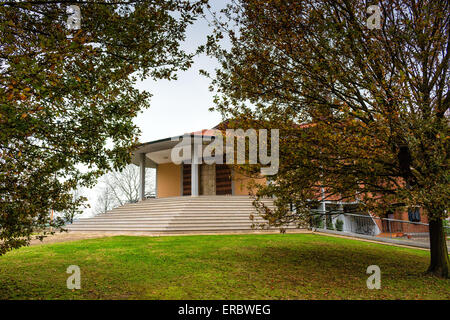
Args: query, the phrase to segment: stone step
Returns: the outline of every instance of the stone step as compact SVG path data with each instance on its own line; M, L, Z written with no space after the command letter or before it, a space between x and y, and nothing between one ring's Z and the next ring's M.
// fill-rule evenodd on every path
M136 203L130 204L126 204L122 207L132 208L142 206L146 206L150 204L153 205L168 205L191 204L196 204L200 205L204 204L211 205L231 205L229 204L244 205L251 204L253 200L236 200L238 201L230 200L226 201L216 200L200 199L202 200L182 200L166 201L168 200L160 201L148 202L148 200ZM264 203L269 204L273 203L270 201L261 201Z
M83 219L79 219L73 223L83 223L89 221L97 222L106 221L153 221L161 221L168 220L166 221L175 220L208 220L212 221L237 220L239 221L244 220L250 221L250 215L229 216L225 216L217 215L216 217L212 216L195 216L173 215L158 215L152 216L144 215L146 216L114 217L106 217ZM253 214L253 219L262 220L262 217Z
M81 219L74 222L75 223L92 222L111 221L109 220L120 221L152 221L173 219L182 220L216 220L220 221L225 220L249 220L251 216L247 215L240 215L230 216L232 215L225 216L219 215L215 216L205 215L200 216L190 215L160 215L154 216L145 215L141 216L132 216L110 217L98 217L86 219ZM253 219L263 219L259 216L255 215Z
M255 207L250 203L240 203L242 204L234 203L228 203L224 204L216 203L218 204L200 203L174 203L170 204L148 204L146 205L142 204L138 206L124 206L115 208L111 211L131 210L135 210L143 208L177 208L184 207L188 206L194 208L244 208ZM275 207L271 204L265 204L269 207Z
M215 208L226 207L224 208L241 207L243 208L248 207L254 207L251 203L222 203L224 204L216 203L210 203L212 204L204 203L174 203L170 204L150 204L144 205L142 204L138 206L124 206L115 208L112 210L131 210L135 209L152 207L155 208L173 208L185 206L204 208L207 207ZM271 204L266 204L266 206L274 206Z
M187 224L185 223L192 224L192 223L199 224L246 224L250 224L253 222L263 222L264 220L260 219L252 221L249 219L232 219L234 220L226 219L219 220L217 219L211 219L207 220L203 219L176 219L170 220L166 219L154 220L144 220L111 220L95 221L91 220L80 222L75 222L70 226L81 225L91 225L98 224L96 225L105 224L119 224L130 225L134 223L147 224Z
M105 214L97 215L100 216L104 216L108 215L115 216L121 215L126 216L134 214L138 214L142 215L149 214L147 215L160 214L217 214L245 214L258 213L253 209L234 209L222 210L216 209L218 210L210 209L187 209L169 210L171 209L163 210L154 210L149 209L145 210L134 210L128 211L112 212Z
M75 223L67 227L87 226L100 225L120 225L125 226L138 225L142 226L146 225L150 226L155 225L173 225L178 224L183 225L187 224L198 225L203 225L207 224L214 225L240 225L245 224L250 225L253 223L263 223L265 220L253 220L255 221L247 220L235 220L231 221L219 220L195 220L197 221L189 220L174 220L170 221L164 220L158 221L102 221L98 222L90 221L82 223Z
M194 210L205 210L214 211L221 210L219 211L230 210L234 211L239 210L251 210L255 211L256 209L255 207L250 205L246 206L195 206L191 205L181 206L172 206L174 207L166 206L156 206L151 205L137 208L130 208L114 209L106 213L130 212L139 211L158 211L189 210L193 211ZM274 209L274 206L266 206L269 208Z
M153 232L164 231L227 231L238 230L257 231L261 229L253 229L249 226L204 226L186 227L188 226L180 227L144 227L140 226L136 227L129 227L125 228L112 226L94 226L92 227L85 227L69 228L69 230L74 231L149 231ZM297 229L293 226L291 227L285 227L285 229ZM277 230L277 228L271 228L271 230Z
M76 231L125 231L174 232L213 232L241 230L251 231L252 223L264 223L263 219L257 214L250 198L243 196L200 196L198 197L178 197L159 199L150 199L116 208L106 213L90 218L77 220L71 225L66 226L69 230ZM273 208L273 203L269 199L264 201L269 208ZM254 215L254 220L250 220L250 215Z
M70 230L82 228L88 229L97 228L105 228L109 227L114 228L120 228L124 230L128 229L137 228L147 228L160 229L167 228L165 229L178 228L198 229L207 228L239 228L250 229L252 224L250 223L243 223L239 224L235 223L221 224L215 223L204 223L202 224L198 223L194 224L190 223L173 223L171 224L102 224L75 226L67 229L71 229Z
M255 207L251 205L202 205L185 204L181 205L152 205L136 207L133 208L129 207L125 207L115 208L109 211L109 212L132 211L147 209L156 210L167 210L171 209L172 210L180 208L204 209L251 209L255 210ZM266 205L266 207L275 208L274 206L270 205Z

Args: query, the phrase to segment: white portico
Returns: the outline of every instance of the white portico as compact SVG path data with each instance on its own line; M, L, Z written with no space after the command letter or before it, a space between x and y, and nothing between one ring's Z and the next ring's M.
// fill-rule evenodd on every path
M153 141L141 144L133 153L132 158L132 163L140 167L140 200L145 199L145 168L156 168L156 183L157 197L178 196L189 195L193 196L204 195L209 195L222 194L232 194L231 185L231 172L227 165L209 165L202 164L203 140L206 135L207 139L211 139L216 131L206 130L202 131L180 136ZM177 159L172 159L172 151L176 145L179 147L181 141L189 141L190 145L184 144L181 154L181 162L179 148L176 152ZM221 180L217 184L215 178L218 175ZM211 179L215 180L211 184L206 181ZM227 188L227 180L229 180L229 188Z

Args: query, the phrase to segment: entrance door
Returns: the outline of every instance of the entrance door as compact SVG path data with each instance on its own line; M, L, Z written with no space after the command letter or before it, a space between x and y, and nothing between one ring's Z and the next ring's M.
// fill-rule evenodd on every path
M231 169L225 164L221 164L211 165L202 164L200 168L199 191L199 195L232 195ZM183 164L183 196L191 195L191 164Z
M232 193L232 188L231 171L229 167L225 164L216 164L215 169L216 167L216 175L215 179L216 183L216 195L231 195Z
M183 196L191 195L191 165L189 164L183 164Z

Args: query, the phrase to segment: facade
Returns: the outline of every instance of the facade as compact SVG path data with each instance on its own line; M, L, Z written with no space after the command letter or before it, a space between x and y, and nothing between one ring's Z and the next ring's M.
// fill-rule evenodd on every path
M233 170L232 166L217 163L209 164L197 160L202 158L199 149L192 145L190 154L182 159L181 163L172 158L174 149L184 137L189 136L193 140L197 138L201 140L214 137L218 132L214 129L210 129L153 141L141 144L133 153L132 162L141 167L141 200L145 199L145 168L156 168L156 198L211 196L248 196L250 192L249 183L253 179ZM320 205L315 212L323 216L320 229L336 228L336 223L339 219L342 224L342 231L376 236L386 234L402 236L412 234L428 234L427 218L422 209L414 208L407 210L400 207L388 213L383 217L376 217L367 212L356 212L357 202L345 203L328 198L324 189L321 196L322 200ZM259 178L256 182L265 184L265 178ZM202 143L202 155L206 146ZM225 153L221 155L225 159Z
M322 202L316 212L323 215L322 221L315 222L315 227L321 229L328 229L337 230L337 220L341 221L340 231L359 234L375 236L402 237L419 237L428 236L428 220L426 214L422 208L414 208L406 209L403 207L399 207L381 217L373 215L368 212L359 212L357 202L353 202L343 203L339 201L332 201L328 200Z
M231 166L225 164L211 164L203 163L197 160L202 157L197 154L197 149L193 145L191 155L185 157L180 164L172 158L173 154L172 150L178 145L181 139L187 135L185 135L157 140L141 144L134 152L132 156L132 163L141 167L140 181L141 189L140 195L142 201L145 197L145 168L156 168L156 198L163 198L185 196L214 195L249 195L248 182L253 178L247 177L240 173L234 171ZM187 134L193 139L212 138L217 131L212 130L204 130ZM265 178L259 178L257 182L265 182Z

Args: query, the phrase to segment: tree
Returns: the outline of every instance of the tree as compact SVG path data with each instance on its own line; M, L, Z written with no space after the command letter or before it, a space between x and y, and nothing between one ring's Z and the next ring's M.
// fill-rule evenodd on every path
M185 38L185 30L202 11L204 1L164 0L139 1L8 1L0 3L0 238L0 255L12 249L28 244L33 231L48 226L59 228L64 222L60 220L50 221L49 212L53 209L61 213L73 204L70 191L77 186L91 187L98 177L108 170L121 168L130 161L130 154L137 141L138 130L132 120L141 109L149 107L150 93L137 90L133 85L137 80L150 77L154 79L175 79L178 70L185 70L190 67L194 53L186 53L179 46ZM77 5L81 14L81 29L68 29L68 5Z
M79 215L83 214L83 209L87 208L87 207L86 203L85 205L86 197L82 196L81 192L79 188L75 189L71 192L72 196L72 200L68 208L63 212L62 213L62 219L63 219L65 223L73 223L74 218Z
M115 204L114 200L112 196L112 193L109 186L106 186L101 189L99 196L98 195L97 200L95 208L95 214L100 214L105 213L110 210L114 208Z
M358 200L366 211L381 214L396 206L422 206L429 217L431 262L428 271L439 276L448 277L449 258L442 223L448 215L448 201L450 197L449 174L449 50L450 14L448 1L432 0L388 0L379 2L381 17L380 29L367 27L376 16L368 16L366 1L348 0L261 1L245 0L229 5L225 11L226 21L216 20L216 33L209 38L208 52L217 57L221 63L211 87L218 92L215 102L231 127L280 128L280 169L276 176L271 177L274 183L259 188L257 198L265 195L276 196L278 209L272 211L260 205L261 213L274 225L304 219L312 200L320 200L322 187L326 198ZM232 49L226 50L218 45L221 38L228 35ZM298 214L292 214L286 207L292 201L300 210Z
M121 170L108 172L102 179L103 188L97 200L96 213L103 213L115 207L124 205L128 203L137 203L140 199L140 181L139 177L140 173L140 169L137 165L129 164ZM155 181L154 170L146 170L146 176L145 180L146 184L146 191L149 195L154 193L155 185Z

